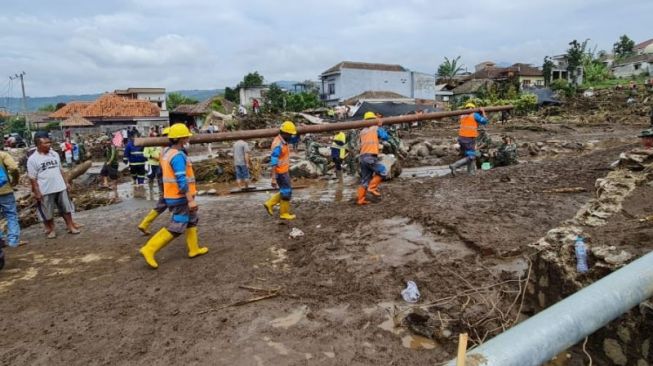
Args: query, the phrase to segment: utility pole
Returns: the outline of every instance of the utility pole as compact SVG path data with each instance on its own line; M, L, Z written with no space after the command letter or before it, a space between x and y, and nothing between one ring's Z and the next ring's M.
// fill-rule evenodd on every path
M14 76L9 76L10 80L20 79L22 92L22 107L23 117L24 117L28 135L28 138L31 142L31 131L30 124L28 120L26 106L26 96L24 82L24 75L27 75L24 71L19 74L15 74Z

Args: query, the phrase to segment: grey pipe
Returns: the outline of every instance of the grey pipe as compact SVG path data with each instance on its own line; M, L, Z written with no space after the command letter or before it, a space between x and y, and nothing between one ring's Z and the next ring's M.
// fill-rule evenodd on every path
M467 354L466 365L471 366L538 366L550 360L558 354L567 349L637 305L653 296L653 251L550 307L481 345ZM455 358L446 365L455 366Z

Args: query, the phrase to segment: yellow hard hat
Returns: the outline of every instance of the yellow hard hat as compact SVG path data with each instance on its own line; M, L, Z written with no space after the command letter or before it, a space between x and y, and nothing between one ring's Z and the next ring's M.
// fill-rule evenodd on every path
M472 108L476 108L476 105L472 102L467 102L464 107L465 108L467 109Z
M292 135L296 135L297 134L297 130L295 124L291 121L285 121L281 124L280 128L281 132L284 132Z
M346 141L346 135L343 133L345 132L339 132L334 136L333 141L337 142L341 142L345 143Z
M162 136L167 136L169 134L170 128L171 127L167 127L163 129L162 132Z
M369 111L364 114L364 120L371 119L376 119L377 117L375 113L371 111Z
M172 139L183 138L192 136L192 134L186 125L182 123L177 123L169 127L168 136L168 138Z

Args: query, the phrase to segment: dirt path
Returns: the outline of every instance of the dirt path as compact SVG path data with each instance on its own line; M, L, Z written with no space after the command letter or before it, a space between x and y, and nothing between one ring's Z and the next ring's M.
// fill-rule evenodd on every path
M481 292L500 304L511 304L528 264L520 256L527 245L570 216L590 198L596 178L606 175L606 167L627 147L619 142L612 148L554 160L536 161L481 173L477 177L398 179L383 186L383 201L362 208L354 205L347 188L343 201L315 199L331 192L298 191L295 210L299 218L289 225L268 217L260 206L267 194L203 199L200 214L200 240L212 250L206 256L187 260L182 239L178 239L158 254L159 270L148 270L136 250L145 241L134 228L152 203L135 200L78 214L79 221L86 224L82 234L74 237L61 233L56 240L45 241L38 225L25 229L25 238L33 244L15 249L7 249L8 265L0 274L0 306L4 309L0 329L0 364L23 365L84 364L118 364L321 365L432 364L451 358L455 345L453 340L469 318L478 320L476 339L490 337L518 317L517 305L495 319L481 319L491 313L473 290L507 281L500 292ZM422 293L421 303L442 314L441 334L433 341L413 336L404 327L392 327L392 306L406 306L399 294L408 279L416 282ZM240 288L241 285L280 290L276 297L241 306L224 306L267 293ZM544 193L550 188L583 187L588 191L569 194ZM294 240L288 236L294 226L306 234ZM455 297L462 292L474 294L460 312L459 307L467 299ZM155 230L168 219L167 214L155 224Z

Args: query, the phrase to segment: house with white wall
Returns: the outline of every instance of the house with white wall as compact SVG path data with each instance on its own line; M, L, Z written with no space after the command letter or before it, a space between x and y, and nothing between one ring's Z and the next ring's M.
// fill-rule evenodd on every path
M114 91L114 94L131 99L144 100L149 101L157 106L160 110L160 117L168 117L169 115L166 104L166 88L129 88L122 90L118 89Z
M239 88L240 104L251 109L254 98L258 100L260 106L264 105L263 104L263 100L266 95L268 90L269 90L269 86L265 85L260 86L250 87L243 87Z
M618 78L627 78L643 74L647 74L649 75L653 74L653 53L649 54L641 54L628 57L614 63L611 69L614 76Z
M570 73L568 69L568 65L567 55L557 55L550 58L553 63L553 66L551 76L551 81L559 79L564 79L570 83L573 81ZM582 66L578 66L575 71L575 75L577 84L579 85L583 83L584 74L584 70Z
M393 92L412 99L435 99L435 75L411 71L400 65L369 63L343 61L323 72L320 76L320 97L328 106L333 106L351 97L370 91L376 91Z

